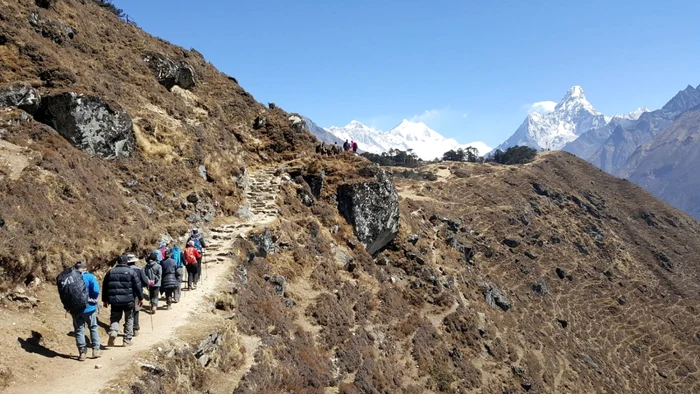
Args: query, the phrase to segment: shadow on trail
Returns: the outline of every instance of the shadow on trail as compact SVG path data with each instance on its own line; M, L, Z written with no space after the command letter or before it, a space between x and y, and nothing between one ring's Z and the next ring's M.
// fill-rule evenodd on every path
M19 336L18 341L23 349L27 352L37 354L49 358L53 358L58 357L68 359L74 359L75 357L59 353L47 348L40 344L42 337L41 333L32 330L31 337L24 339Z

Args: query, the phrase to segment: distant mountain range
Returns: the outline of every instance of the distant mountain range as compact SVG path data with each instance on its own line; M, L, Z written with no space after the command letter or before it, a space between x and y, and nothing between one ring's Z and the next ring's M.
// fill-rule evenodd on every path
M667 202L700 219L700 181L696 181L700 162L700 87L688 86L678 93L660 109L652 111L642 107L628 114L608 117L598 112L586 99L581 86L573 86L550 114L532 113L508 140L497 148L503 150L516 145L525 145L538 149L562 149L585 159L609 173L632 180Z
M333 126L325 129L318 126L309 119L306 119L308 129L322 141L329 143L337 142L341 145L345 140L357 142L359 150L378 154L394 149L405 150L411 150L419 157L424 160L430 160L440 157L449 150L470 147L476 148L481 156L492 150L484 142L475 142L467 144L460 144L456 140L446 138L423 123L404 120L390 131L382 131L371 128L355 120L342 127Z

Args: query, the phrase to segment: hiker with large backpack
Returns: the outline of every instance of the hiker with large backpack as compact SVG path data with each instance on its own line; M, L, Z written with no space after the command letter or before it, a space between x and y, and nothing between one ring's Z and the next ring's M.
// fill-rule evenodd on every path
M205 252L206 244L201 233L198 228L192 229L192 234L188 240L194 242L194 247L199 251L200 255L197 259L197 268L194 280L195 286L201 278L202 266L202 257Z
M185 259L186 267L188 274L187 282L188 286L188 291L195 290L197 283L197 269L198 261L201 261L202 254L198 251L193 240L187 241L187 246L184 253Z
M131 255L127 255L129 256L128 262L128 266L139 280L140 286L148 288L148 283L149 281L145 274L144 270L135 263L139 261L135 256ZM136 303L134 307L134 312L133 327L134 337L139 335L140 329L140 312L142 308L141 304Z
M351 149L351 145L348 141L347 138L343 144L343 149L346 153L347 152Z
M134 321L134 309L136 305L142 306L143 302L143 291L141 282L133 270L127 264L131 261L137 261L134 256L123 255L119 258L116 266L106 273L103 283L103 290L102 299L105 308L111 306L110 317L109 337L108 346L114 346L115 341L118 336L119 326L122 316L124 316L125 322L124 339L123 346L129 346L132 344Z
M172 257L172 253L169 249L166 253L166 259L161 262L162 272L161 291L165 294L166 300L166 309L170 309L174 299L175 290L180 287L181 277L178 273L177 263Z
M154 250L146 261L147 263L144 269L145 274L148 279L148 284L150 307L150 313L155 314L158 307L162 275L162 268L160 264L159 256L161 256L160 251Z
M181 283L184 276L184 265L185 259L184 254L178 245L174 245L170 250L171 257L176 263L177 271L177 275L180 279L177 287L175 290L173 303L178 303L181 297Z
M87 272L85 263L81 261L63 271L57 278L58 291L65 310L71 313L77 346L79 353L78 361L85 361L87 357L87 346L85 338L85 324L89 327L93 358L100 358L100 342L97 318L97 308L99 293L99 285L94 275Z

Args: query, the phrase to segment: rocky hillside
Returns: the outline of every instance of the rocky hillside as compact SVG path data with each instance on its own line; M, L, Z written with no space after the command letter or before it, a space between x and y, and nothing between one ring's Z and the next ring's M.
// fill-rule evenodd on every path
M696 173L700 167L700 110L696 109L681 115L674 123L648 143L638 148L621 171L621 175L627 177L666 202L688 213L700 220L700 181Z
M166 233L179 234L188 226L209 222L217 215L230 215L237 212L241 191L237 182L249 166L262 161L279 160L312 150L314 140L298 117L261 105L232 78L219 72L194 49L186 50L153 37L117 17L91 0L0 0L0 184L0 268L9 279L27 281L55 273L55 268L82 257L93 264L105 263L124 250L142 251Z
M280 170L284 181L280 223L250 242L240 240L233 251L238 260L227 297L217 313L234 321L221 324L225 337L206 360L216 360L203 369L188 366L197 361L184 349L174 349L175 357L159 356L153 361L166 371L184 365L196 393L214 390L239 376L226 357L244 341L258 345L242 358L254 359L234 385L236 393L380 393L476 392L481 393L589 393L692 392L697 391L699 342L697 305L700 286L697 281L700 225L681 212L662 203L632 183L612 177L567 153L551 152L526 165L457 164L427 167L414 171L433 174L432 181L422 181L400 169L394 175L397 197L384 173L353 157L307 159ZM146 373L132 387L137 392L170 392L184 379L154 373Z

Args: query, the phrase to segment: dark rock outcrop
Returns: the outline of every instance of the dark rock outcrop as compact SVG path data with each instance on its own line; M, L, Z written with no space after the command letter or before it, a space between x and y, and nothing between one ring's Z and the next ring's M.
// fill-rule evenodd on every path
M34 31L46 38L50 39L59 45L69 40L74 39L77 33L74 28L61 20L43 19L38 13L34 12L29 15L29 22Z
M338 210L353 227L355 235L365 246L368 253L373 254L380 250L395 238L399 229L399 201L397 192L391 179L386 172L380 170L376 173L374 182L364 182L340 185L337 192Z
M261 116L259 116L254 120L253 127L256 130L266 127L267 123L267 117Z
M37 90L26 84L20 83L7 86L0 87L0 107L17 107L29 113L34 114L39 108L41 97Z
M52 96L47 96L41 101L41 105L35 116L36 119L52 127L75 147L88 153L110 159L129 156L134 152L135 142L132 119L126 111L115 108L100 98L95 96L67 92Z
M275 292L277 296L283 297L285 293L286 287L286 280L284 276L278 275L265 275L263 280L265 280L274 286Z
M325 172L322 170L320 174L308 174L302 176L304 180L309 186L314 197L320 198L325 178Z
M260 257L265 257L269 254L274 253L276 250L273 237L271 232L269 228L266 228L262 233L256 234L251 234L248 239L258 248L256 255Z
M47 9L52 8L54 5L56 0L35 0L36 5L39 7Z
M509 299L503 294L501 290L488 284L484 288L484 293L485 299L488 304L493 307L498 307L504 311L507 311L513 307Z
M196 81L194 69L186 62L182 61L177 62L169 59L161 54L155 53L149 53L144 56L143 60L147 63L160 84L170 90L176 85L184 89L191 89L195 87Z

